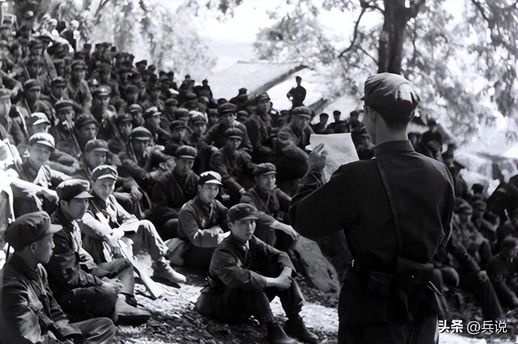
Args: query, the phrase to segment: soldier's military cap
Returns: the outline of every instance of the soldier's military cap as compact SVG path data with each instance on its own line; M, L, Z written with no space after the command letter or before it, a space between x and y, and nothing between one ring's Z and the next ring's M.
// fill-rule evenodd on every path
M227 139L232 138L243 139L243 133L239 128L231 127L233 128L228 128L224 133L224 137Z
M58 76L53 79L51 83L51 86L56 86L66 87L66 83L64 79L63 78Z
M170 98L165 101L165 105L170 106L177 106L179 103L177 99L175 98Z
M75 198L80 199L86 199L94 197L88 192L90 187L90 183L88 181L80 179L69 179L62 182L57 186L56 191L59 199L68 202Z
M255 101L256 103L268 101L267 102L271 101L269 96L266 92L261 92L255 99Z
M115 123L118 125L120 125L124 123L131 122L133 121L132 115L125 113L118 115L115 120Z
M37 133L32 135L29 139L29 145L31 146L35 144L40 144L48 147L52 149L56 148L55 147L55 142L54 138L51 134L47 133Z
M244 110L241 110L237 112L236 117L238 118L245 119L249 117L249 113L248 112Z
M54 106L55 111L58 112L59 112L65 109L72 108L73 108L73 104L70 100L66 99L62 99L62 100L57 101Z
M342 113L338 110L334 110L333 112L333 116L340 116L341 114Z
M99 124L96 119L92 116L88 114L82 114L75 119L74 127L77 131L78 130L83 127L90 124L95 124L98 128L99 126Z
M247 92L247 88L243 87L241 88L239 88L238 93L241 94L246 94Z
M148 67L148 71L152 72L153 74L156 70L156 66L155 65L151 65Z
M105 85L97 87L93 90L92 95L94 97L106 97L110 96L111 92L111 90L109 86L103 86Z
M196 100L197 99L197 95L195 93L191 92L188 92L184 94L184 98L188 101L192 100Z
M222 180L221 176L218 172L212 171L205 171L200 174L200 178L198 180L198 184L200 185L209 184L213 184L221 186L223 185L221 181Z
M40 82L34 79L29 79L23 83L24 90L30 90L37 89L41 90L41 87Z
M330 116L326 113L324 112L319 115L320 118L327 117L327 118Z
M41 41L37 39L32 39L34 40L30 40L28 43L29 48L43 48L42 42Z
M108 72L112 70L112 66L108 63L103 63L105 62L98 64L97 69L99 72L104 73Z
M270 174L276 174L276 167L274 164L270 163L261 163L257 165L253 171L253 176L265 175Z
M131 104L128 108L128 110L130 113L135 112L141 112L143 111L142 107L138 104Z
M43 238L47 235L53 234L60 231L63 227L60 225L53 225L49 216L45 211L39 211L37 212L27 213L17 218L5 231L5 239L15 250L19 250Z
M147 66L148 61L146 59L142 59L144 60L141 60L135 63L136 66L138 66L142 65Z
M460 214L471 214L472 212L472 208L468 203L464 201L465 202L460 203L457 207L456 212Z
M80 69L85 70L86 68L86 66L83 60L78 59L74 59L71 65L72 70Z
M6 88L0 88L0 99L10 99L12 94L10 90Z
M188 109L184 108L176 108L174 111L174 113L175 117L179 119L180 118L190 118L191 115L190 114Z
M200 113L199 115L193 115L190 119L191 123L194 124L202 123L205 124L207 123L207 120L204 115Z
M300 106L296 107L291 110L291 114L294 115L300 116L302 117L311 118L312 113L313 113L311 109L305 106Z
M39 112L35 112L30 115L29 122L31 126L37 125L41 124L46 123L49 125L51 124L48 118L45 113Z
M233 222L243 220L254 220L258 219L257 213L257 209L253 205L245 203L240 203L233 206L227 211L227 215L229 222Z
M151 132L147 129L143 127L137 127L133 129L130 134L130 138L131 140L135 140L144 141L151 140L152 136Z
M228 102L220 105L219 105L217 109L219 114L221 115L227 113L234 113L237 111L237 107L235 104L229 103Z
M415 109L419 102L419 98L411 82L400 75L389 73L380 73L368 77L364 85L364 97L361 99L364 100L366 105L378 112L383 116L389 116L391 119L404 122L408 122L411 118Z
M53 38L47 33L43 33L39 35L36 38L41 41L47 43L49 43L53 41Z
M84 149L86 153L89 152L94 151L105 152L109 152L108 144L105 140L99 139L90 139L86 144Z
M178 147L175 152L175 157L179 158L194 159L195 159L197 155L197 151L194 147L186 145L181 145L183 146Z
M171 122L170 126L170 130L172 131L180 129L186 129L187 127L185 121L180 120L176 120L172 122Z
M91 174L90 179L94 182L100 179L108 179L117 180L118 176L118 172L117 171L113 166L107 165L101 165L92 170Z
M162 114L156 106L154 106L147 109L146 110L143 115L143 117L147 119L148 118L159 116Z
M140 88L137 86L133 84L129 84L124 87L124 92L127 94L138 93L140 92Z

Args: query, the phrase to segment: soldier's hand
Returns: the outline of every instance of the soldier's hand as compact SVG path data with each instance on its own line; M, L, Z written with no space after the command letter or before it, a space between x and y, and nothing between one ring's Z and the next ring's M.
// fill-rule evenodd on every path
M488 276L485 270L481 270L477 275L477 276L479 280L484 282L488 280Z
M142 199L143 195L138 188L139 187L133 187L130 189L130 193L131 197L133 200L138 202L139 201Z
M324 143L322 143L318 145L310 152L308 159L308 161L309 169L313 169L322 170L325 166L327 153L325 150Z
M281 274L280 276L276 278L277 282L277 288L282 289L280 290L288 289L291 285L292 284L292 280L290 276L284 275Z

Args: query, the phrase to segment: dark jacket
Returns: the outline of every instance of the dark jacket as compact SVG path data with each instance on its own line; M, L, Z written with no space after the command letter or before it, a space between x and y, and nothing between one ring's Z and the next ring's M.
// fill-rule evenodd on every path
M321 171L311 171L305 176L298 194L294 197L290 211L291 224L299 233L312 239L328 235L336 231L344 230L356 267L362 270L394 274L397 255L418 263L429 263L441 244L445 245L451 231L450 225L454 203L453 181L445 165L415 152L409 141L395 141L376 146L376 159L359 161L341 166L326 184L322 186ZM374 294L367 291L366 285L352 273L348 273L343 285L339 310L341 320L346 324L361 324L377 322L390 322L407 321L412 300L406 306L399 296ZM393 216L387 194L378 169L378 161L382 166L391 190L394 207L399 219L401 243L397 242ZM402 303L394 302L398 297Z

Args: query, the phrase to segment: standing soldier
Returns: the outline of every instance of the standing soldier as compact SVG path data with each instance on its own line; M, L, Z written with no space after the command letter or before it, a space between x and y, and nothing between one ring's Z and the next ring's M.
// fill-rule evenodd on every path
M437 330L437 307L431 282L434 267L430 262L440 245L445 244L451 231L450 226L454 202L453 181L446 167L441 163L415 152L407 138L406 131L419 99L409 81L396 74L382 73L369 77L365 83L365 113L363 119L366 129L375 144L375 159L359 161L341 166L325 186L322 180L322 171L325 164L325 155L321 144L309 155L309 169L290 208L291 225L302 235L314 239L344 230L354 261L346 272L340 296L339 315L339 343L434 343Z
M4 266L0 302L0 340L5 343L59 343L72 343L111 343L116 332L116 328L111 320L107 318L92 318L81 322L71 323L55 299L49 287L46 270L41 265L49 263L54 247L53 234L61 230L61 226L52 225L49 216L44 212L34 212L19 217L5 232L6 240L16 251Z
M286 95L288 99L292 102L292 108L298 107L300 106L304 106L304 104L303 103L306 97L306 90L305 88L301 86L302 79L300 76L296 76L296 78L295 78L297 86L292 88Z
M308 330L299 314L303 303L303 296L297 282L292 278L292 274L295 269L289 257L286 253L277 250L254 236L258 216L255 208L248 204L237 204L228 210L228 218L231 234L216 249L212 257L209 270L210 280L210 285L204 289L196 304L196 308L200 313L223 322L232 324L245 321L251 314L267 327L269 344L284 344L293 343L286 333L306 343L318 343L318 338ZM275 296L279 297L288 319L283 329L276 321L269 304Z

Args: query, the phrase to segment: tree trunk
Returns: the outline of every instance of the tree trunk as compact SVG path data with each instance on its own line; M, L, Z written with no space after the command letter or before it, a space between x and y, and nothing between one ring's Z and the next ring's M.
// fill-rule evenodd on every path
M408 14L409 9L405 8L405 0L384 0L384 20L383 29L379 38L378 57L378 72L388 72L397 74L401 73L402 56L403 56L402 50L405 37L405 27L409 19Z

